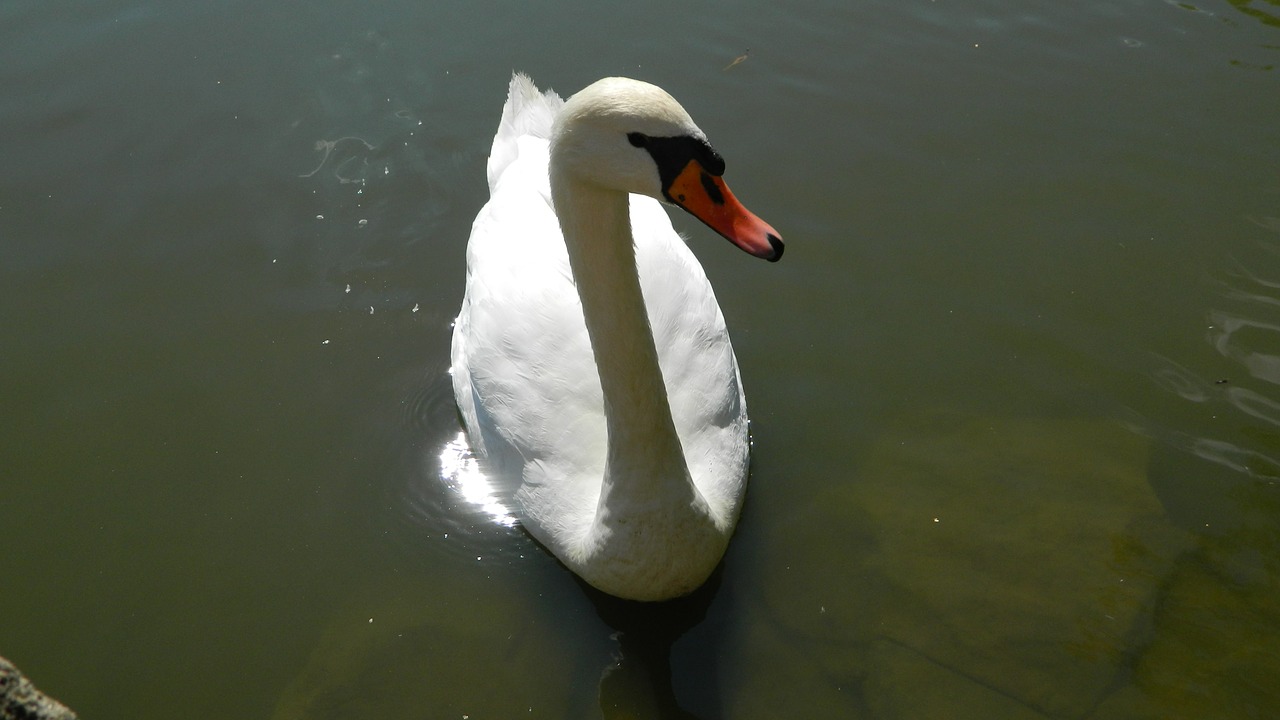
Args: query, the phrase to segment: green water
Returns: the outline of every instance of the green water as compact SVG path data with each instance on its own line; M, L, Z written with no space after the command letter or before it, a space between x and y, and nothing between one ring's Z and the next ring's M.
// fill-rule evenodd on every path
M0 13L0 653L85 718L936 717L1086 718L1267 717L1278 709L1280 600L1280 6L1277 2L895 2L708 5L154 2L8 2ZM683 103L725 158L733 191L788 240L787 257L775 266L741 255L690 218L674 217L709 273L733 335L753 421L753 469L746 510L721 572L700 594L672 606L635 608L590 593L518 530L497 523L440 477L440 455L458 432L447 375L450 322L461 300L466 234L486 195L484 163L513 68L567 95L602 75L625 74L661 84Z

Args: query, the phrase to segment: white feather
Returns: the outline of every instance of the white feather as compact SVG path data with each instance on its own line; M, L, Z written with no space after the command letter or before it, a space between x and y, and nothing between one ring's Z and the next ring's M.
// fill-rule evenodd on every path
M629 209L639 281L674 425L698 502L682 511L691 517L653 520L644 508L600 504L609 441L600 378L560 224L553 206L548 170L553 121L565 104L555 93L539 93L527 76L514 75L488 166L491 197L475 219L468 247L466 292L454 333L452 352L454 390L470 441L497 485L514 501L516 513L527 530L587 581L610 593L638 599L659 599L689 592L702 583L718 562L739 514L748 468L747 414L736 361L719 306L702 268L673 228L663 207L651 197L630 195ZM615 521L632 513L637 523L655 524L624 543L600 529L605 518ZM660 109L697 131L679 106ZM661 129L663 120L642 119Z

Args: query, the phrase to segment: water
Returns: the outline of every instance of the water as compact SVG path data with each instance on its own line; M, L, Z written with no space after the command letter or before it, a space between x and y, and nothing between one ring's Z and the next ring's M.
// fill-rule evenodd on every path
M0 652L86 718L635 717L1261 717L1275 711L1280 619L1280 312L1280 7L1274 2L902 2L652 6L451 4L16 2L0 7L0 328L0 483ZM749 505L721 572L700 594L674 606L638 609L588 592L517 529L503 525L439 478L439 457L458 432L447 380L449 322L461 298L465 236L485 196L484 162L513 68L567 95L600 76L624 73L661 84L682 101L726 158L733 190L789 241L783 263L757 263L678 216L718 291L743 369L755 440Z

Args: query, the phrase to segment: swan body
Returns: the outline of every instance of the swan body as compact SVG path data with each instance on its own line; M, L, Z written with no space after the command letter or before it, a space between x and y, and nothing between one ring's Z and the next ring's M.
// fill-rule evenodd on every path
M737 364L720 308L701 266L673 228L657 197L680 205L750 253L776 261L783 247L776 231L740 206L720 178L723 162L681 106L659 87L623 78L602 79L565 101L515 74L486 169L491 197L475 219L468 245L465 296L454 328L451 372L457 403L472 447L528 532L580 577L604 592L634 600L661 600L687 594L701 585L721 560L740 511L748 471L749 445L746 407Z

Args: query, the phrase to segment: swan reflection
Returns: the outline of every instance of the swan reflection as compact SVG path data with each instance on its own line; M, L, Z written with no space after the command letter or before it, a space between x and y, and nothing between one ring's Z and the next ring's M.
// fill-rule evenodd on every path
M447 487L456 492L467 502L474 506L498 524L507 527L515 526L517 521L508 508L500 499L488 477L482 472L477 459L466 442L465 433L459 432L455 438L445 443L440 455L440 476Z

